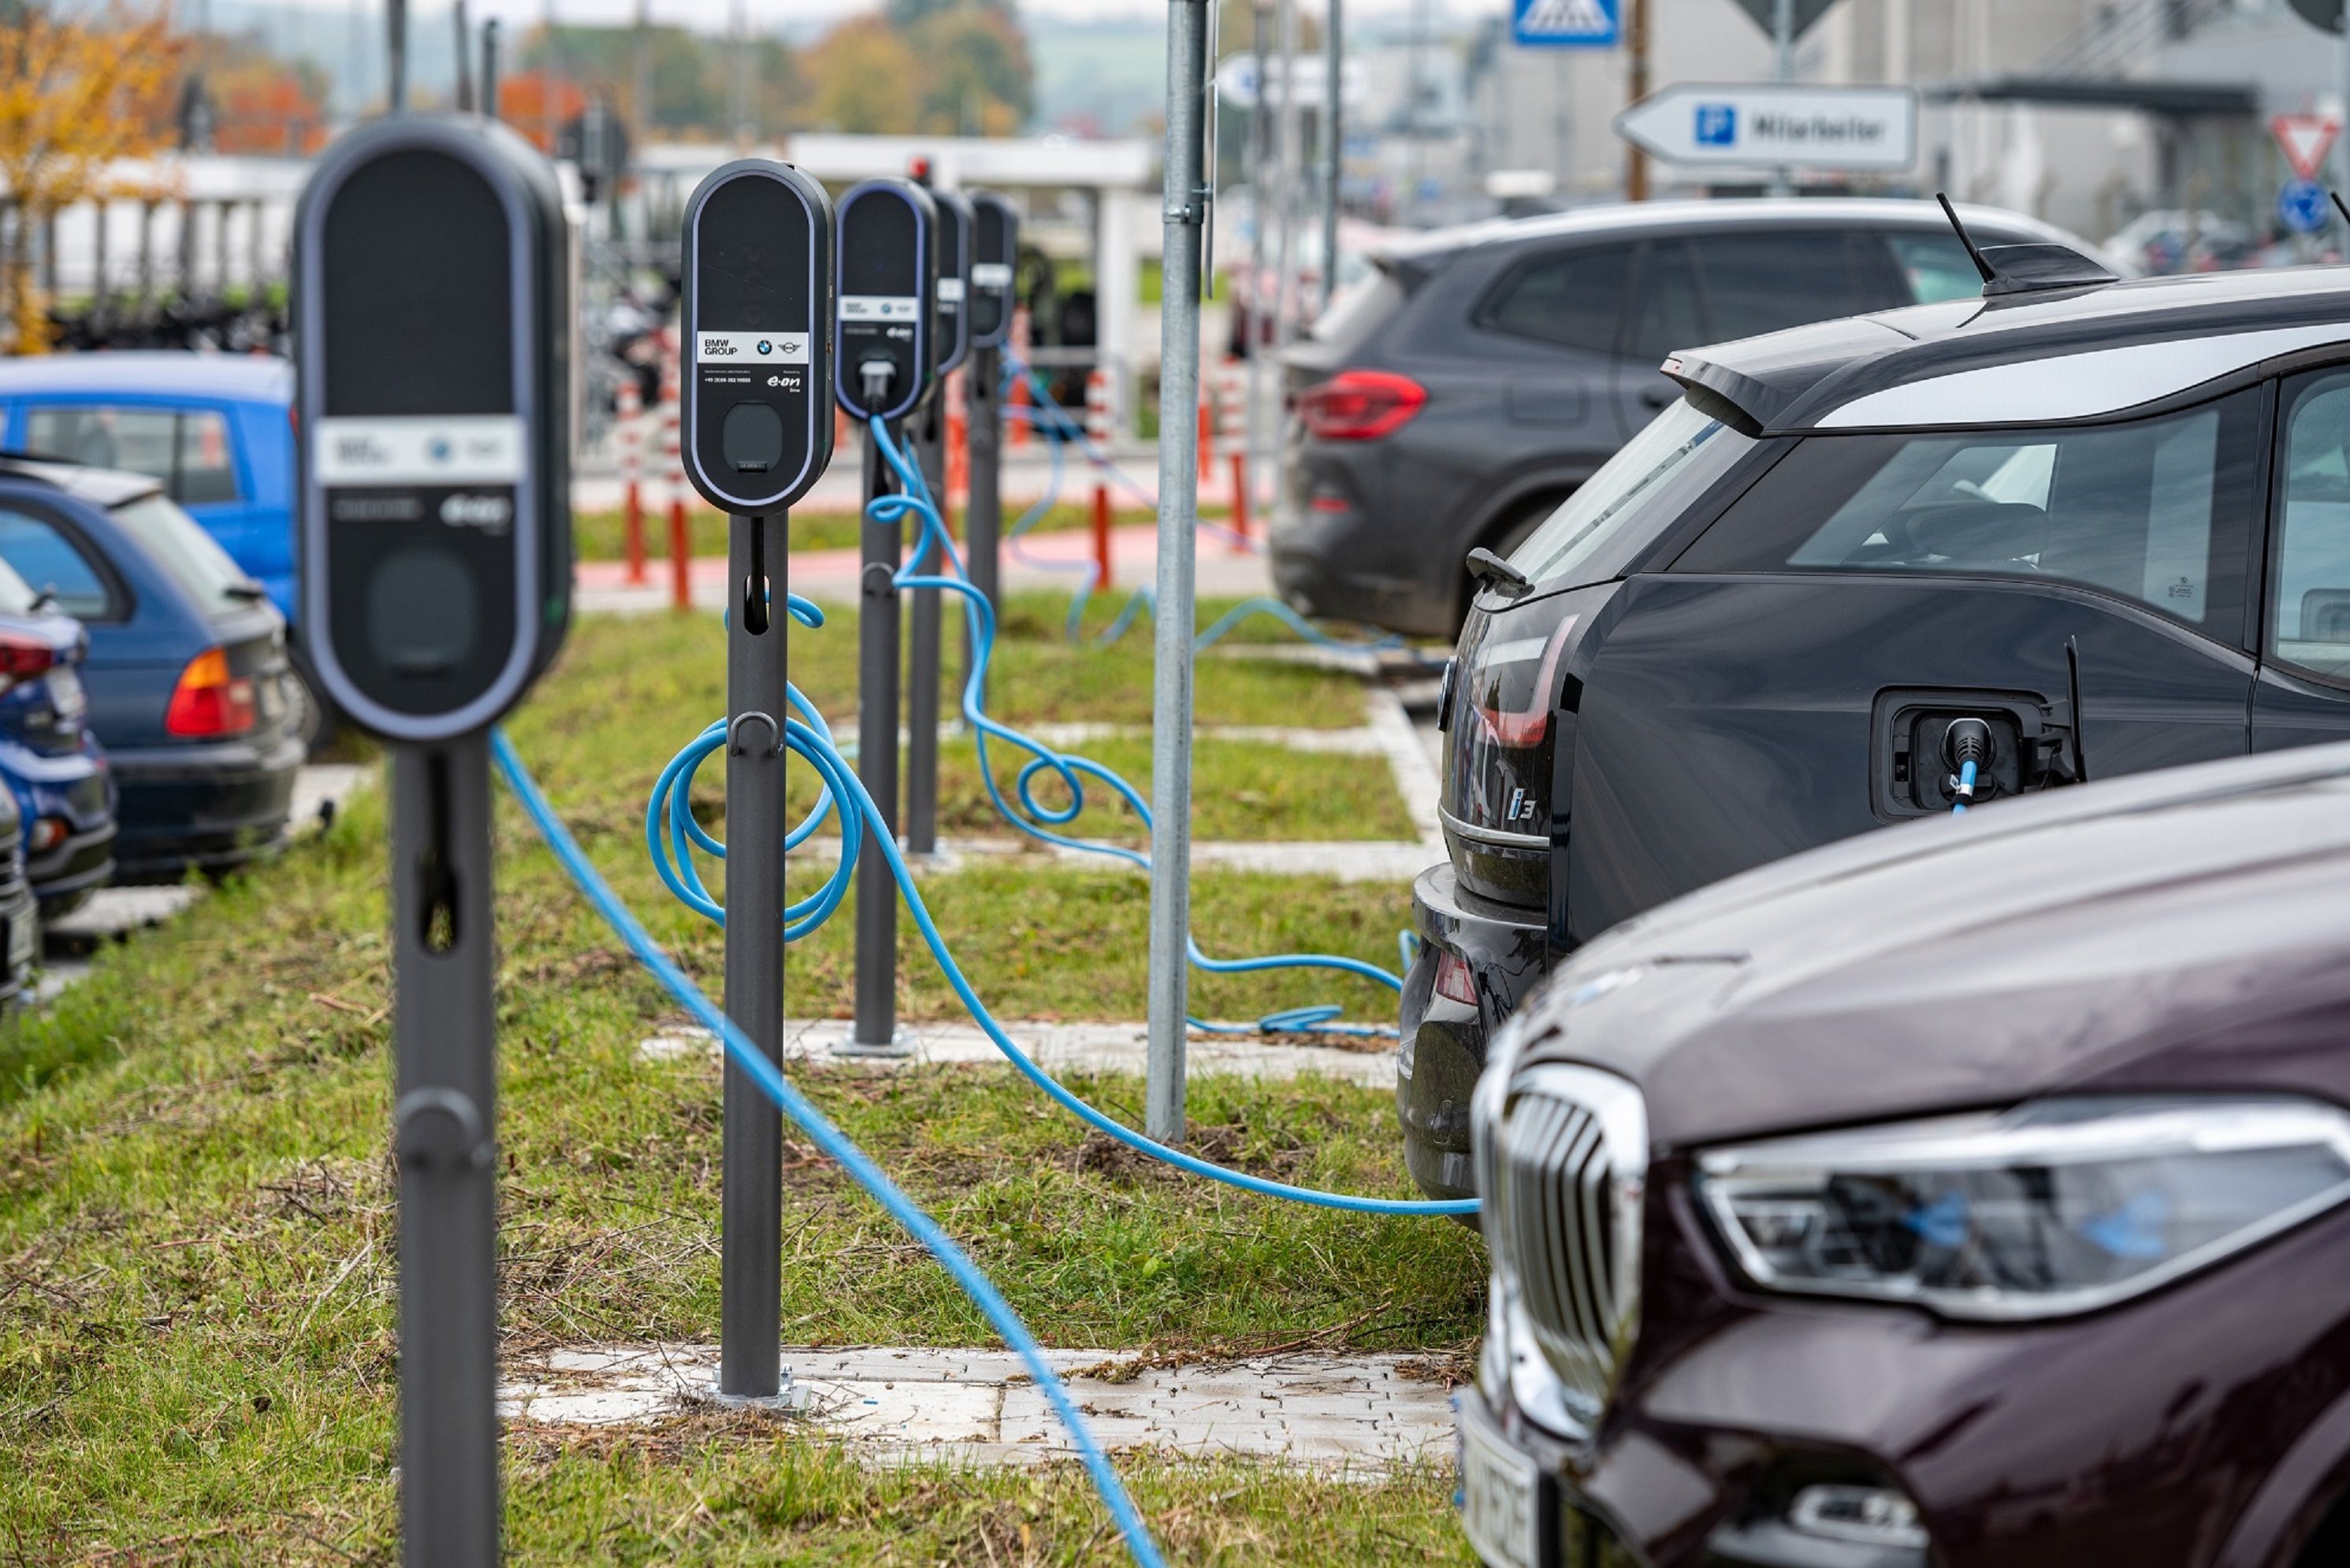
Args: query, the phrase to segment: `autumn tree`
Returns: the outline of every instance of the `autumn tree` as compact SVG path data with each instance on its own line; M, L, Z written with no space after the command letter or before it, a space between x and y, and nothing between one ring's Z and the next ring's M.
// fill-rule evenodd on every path
M118 160L148 157L169 144L182 47L161 14L140 17L116 7L79 19L68 19L37 4L0 5L0 181L11 207L0 252L0 332L14 353L45 352L49 339L47 303L33 275L31 234L55 213L83 200L113 195L109 167Z
M804 73L812 86L810 119L816 128L853 133L1008 135L1016 132L1033 112L1033 74L1024 37L1009 0L894 0L882 13L850 18L835 26L809 53Z
M1024 36L1006 11L984 5L962 5L928 15L907 29L907 38L917 57L928 64L920 86L922 110L920 130L963 135L1006 136L1016 133L1034 111L1033 76Z
M808 59L807 75L814 84L813 117L818 127L829 130L865 134L901 133L916 130L921 106L917 86L923 72L903 34L881 16L869 16L849 19L834 27L816 47Z

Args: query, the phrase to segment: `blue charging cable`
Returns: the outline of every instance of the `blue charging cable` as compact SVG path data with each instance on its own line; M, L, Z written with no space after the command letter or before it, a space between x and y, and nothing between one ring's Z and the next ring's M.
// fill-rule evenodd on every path
M666 991L721 1042L730 1059L777 1108L803 1129L941 1264L1021 1358L1066 1428L1136 1563L1144 1568L1165 1568L1165 1561L1122 1484L1035 1339L989 1279L928 1213L895 1186L847 1136L825 1116L660 948L602 878L562 823L501 729L492 733L493 753L504 777L546 844L583 894ZM816 761L820 772L847 766L809 749L818 732L787 719L791 747Z
M1061 1086L1014 1043L980 1000L940 933L885 821L823 722L795 688L790 704L804 718L786 718L787 745L815 766L825 788L806 819L786 836L786 847L801 843L838 805L842 836L841 855L822 888L786 908L786 942L809 934L846 899L858 856L876 849L885 857L917 927L958 998L999 1050L1041 1090L1087 1126L1173 1167L1258 1194L1357 1212L1422 1215L1474 1213L1477 1200L1401 1200L1355 1197L1267 1180L1201 1160L1126 1128ZM1084 810L1083 779L1091 778L1118 793L1148 825L1149 809L1130 784L1090 758L1065 755L988 716L981 705L995 634L993 614L983 596L962 576L962 564L917 472L877 421L872 436L906 490L871 504L880 520L916 515L927 536L914 551L917 565L937 552L951 563L955 575L924 575L909 566L896 577L899 589L934 588L961 597L971 628L974 656L961 703L977 742L981 771L993 801L1014 826L1045 842L1112 857L1149 871L1150 860L1141 852L1056 833ZM723 857L724 846L694 823L689 807L690 780L699 763L725 743L723 722L707 728L663 770L647 811L648 845L658 876L688 906L723 924L724 913L692 867L692 847ZM1243 973L1286 968L1322 968L1353 973L1400 991L1400 978L1360 960L1328 954L1294 954L1240 960L1211 960L1187 932L1187 952L1193 965L1212 973ZM1015 779L1016 811L995 782L986 748L991 737L1032 753ZM1045 772L1059 779L1072 796L1067 807L1046 807L1033 797L1035 777ZM1293 1009L1260 1023L1327 1029L1329 1010ZM791 595L789 612L805 625L821 626L821 611Z

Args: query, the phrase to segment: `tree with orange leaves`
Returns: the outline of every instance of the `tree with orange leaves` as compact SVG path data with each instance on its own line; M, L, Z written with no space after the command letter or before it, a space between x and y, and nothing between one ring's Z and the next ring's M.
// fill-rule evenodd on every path
M169 142L182 46L163 16L138 16L116 6L86 20L68 20L34 0L0 5L0 184L14 211L0 254L0 337L10 352L39 353L49 345L46 302L32 274L30 236L36 223L76 202L109 194L109 168L116 160L151 156Z

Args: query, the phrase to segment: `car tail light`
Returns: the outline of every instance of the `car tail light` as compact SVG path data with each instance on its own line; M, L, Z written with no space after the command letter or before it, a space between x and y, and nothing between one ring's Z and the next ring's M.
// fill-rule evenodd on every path
M1376 440L1388 435L1413 419L1429 400L1426 389L1408 377L1386 371L1348 370L1305 390L1298 400L1298 415L1311 434L1327 440Z
M45 853L65 840L69 835L69 825L62 818L55 816L45 816L37 819L32 824L26 838L26 847L30 853Z
M255 689L251 679L232 674L225 650L215 647L198 656L185 668L171 698L164 721L168 733L196 739L244 734L254 727L256 712Z
M1438 993L1451 1000L1473 1008L1480 1004L1473 977L1465 961L1449 951L1440 951L1433 987Z
M57 652L49 643L37 639L0 634L0 691L5 691L23 681L40 676L57 662Z
M1571 614L1563 619L1542 646L1534 682L1523 707L1476 706L1476 714L1493 742L1504 747L1522 750L1538 744L1548 732L1551 706L1557 691L1557 663L1578 618ZM1517 645L1506 642L1494 645L1495 652L1514 649ZM1534 662L1522 657L1517 662Z

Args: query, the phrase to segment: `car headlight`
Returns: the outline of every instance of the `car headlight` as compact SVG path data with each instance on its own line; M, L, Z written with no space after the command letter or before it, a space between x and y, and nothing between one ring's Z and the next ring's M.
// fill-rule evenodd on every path
M2350 1198L2350 1116L2334 1106L2300 1099L2076 1098L2039 1100L2005 1112L1942 1117L1745 1144L1701 1154L1697 1182L1703 1205L1749 1279L1767 1289L1916 1303L1953 1317L2000 1321L2048 1317L2094 1309L2144 1292L2254 1244Z

